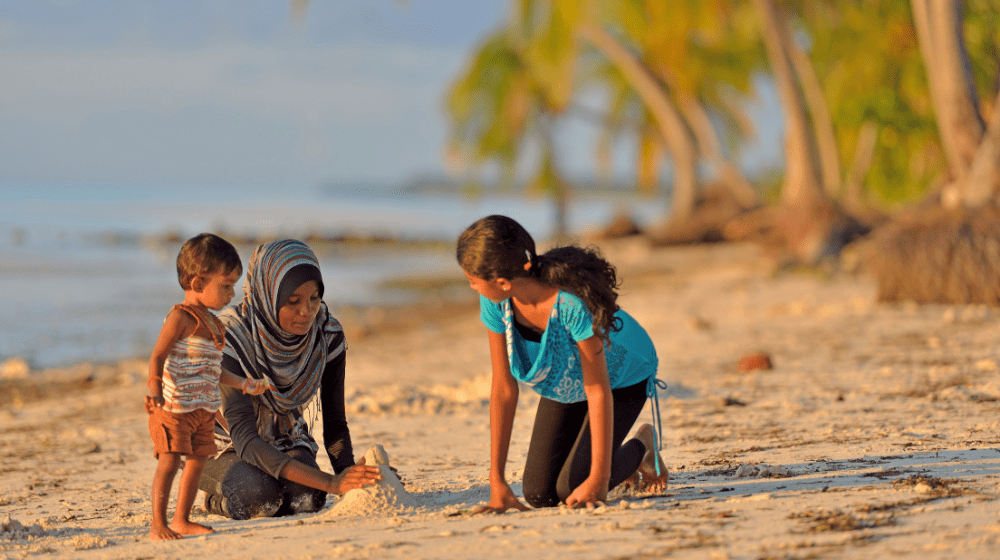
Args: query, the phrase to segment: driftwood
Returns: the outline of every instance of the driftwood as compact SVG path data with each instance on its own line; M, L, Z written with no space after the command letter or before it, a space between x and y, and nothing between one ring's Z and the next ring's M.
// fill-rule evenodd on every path
M949 210L934 208L888 224L875 231L866 242L862 252L865 266L878 281L878 301L891 302L908 300L920 303L981 304L1000 305L1000 209L991 203L977 208Z
M720 184L712 184L706 186L697 201L694 209L689 216L683 219L672 219L649 230L646 234L652 245L657 246L703 243L711 243L727 241L724 231L727 224L734 218L746 212L748 208L735 197L730 189Z
M724 231L726 238L733 241L749 241L761 246L774 260L811 266L837 259L847 245L867 235L872 230L871 217L860 217L848 212L832 201L820 201L812 205L785 205L761 207L736 217L727 224Z
M616 214L610 223L599 232L598 237L602 239L616 239L641 235L644 231L629 214L620 212Z

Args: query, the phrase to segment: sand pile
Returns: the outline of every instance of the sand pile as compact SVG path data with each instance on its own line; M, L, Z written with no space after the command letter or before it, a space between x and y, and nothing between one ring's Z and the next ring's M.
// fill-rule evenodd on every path
M348 491L325 515L338 516L350 516L373 517L390 515L406 509L416 507L416 502L410 494L406 491L398 477L389 467L389 458L383 446L379 444L375 444L368 449L364 455L365 464L379 466L382 473L382 478L378 484Z
M5 540L14 540L23 538L38 537L45 535L44 529L39 524L31 524L26 526L17 520L12 518L8 513L0 523L0 539Z

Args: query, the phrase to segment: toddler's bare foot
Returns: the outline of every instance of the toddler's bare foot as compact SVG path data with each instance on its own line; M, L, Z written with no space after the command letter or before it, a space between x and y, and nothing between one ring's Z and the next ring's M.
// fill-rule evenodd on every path
M178 538L183 535L194 535L205 534L214 532L214 529L209 526L191 522L189 521L185 522L175 521L171 523L170 528L178 534Z
M663 463L662 457L659 457L660 475L656 471L656 463L658 455L656 450L653 427L648 423L638 427L635 437L641 441L646 448L646 453L636 473L624 482L634 484L639 490L651 492L661 492L666 490L669 479L669 475Z
M170 528L164 525L152 525L149 534L150 539L154 541L180 539L182 536Z

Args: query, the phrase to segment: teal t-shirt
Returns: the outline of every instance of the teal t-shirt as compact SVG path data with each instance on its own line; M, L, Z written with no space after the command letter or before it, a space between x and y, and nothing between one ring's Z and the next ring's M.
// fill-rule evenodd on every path
M577 342L594 336L593 317L583 301L570 293L559 291L540 343L525 340L514 326L513 310L509 299L497 304L481 296L481 320L490 331L505 334L512 376L532 387L541 396L563 403L580 402L586 400L583 384L583 375ZM653 343L644 329L626 311L620 310L615 315L622 320L622 330L611 333L610 343L605 343L607 367L612 389L629 386L655 377L658 361Z

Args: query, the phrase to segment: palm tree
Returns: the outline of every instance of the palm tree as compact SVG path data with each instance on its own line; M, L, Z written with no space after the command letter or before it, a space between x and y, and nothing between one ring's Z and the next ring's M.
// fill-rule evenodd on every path
M642 146L637 167L641 179L657 167L651 159L663 157L664 147L674 167L671 221L685 221L693 215L703 180L697 171L700 164L708 162L739 204L748 208L760 204L759 194L724 152L717 128L710 117L710 112L730 124L745 119L728 117L738 111L724 101L721 92L726 89L749 92L749 69L753 64L755 49L739 38L737 29L730 24L738 7L726 0L699 1L687 0L668 4L651 0L631 0L624 2L595 1L590 4L588 17L579 22L578 35L602 55L643 104L648 125L640 127ZM729 126L724 132L732 135L737 129ZM719 60L729 61L727 65L712 64ZM605 79L615 73L605 72L600 76Z
M733 110L721 101L720 85L707 62L713 55L735 60L733 46L713 36L715 52L706 54L707 49L684 49L698 56L678 57L674 51L690 42L690 31L675 24L678 12L692 16L704 29L717 29L725 13L715 8L730 6L727 0L716 0L708 4L688 0L668 13L658 1L640 0L617 2L569 0L516 0L505 43L518 62L514 65L490 70L489 65L501 59L489 60L477 54L451 92L451 114L459 131L471 122L490 123L501 116L496 111L503 103L489 102L474 106L480 115L474 120L455 101L473 96L488 100L503 91L471 93L477 88L496 87L475 78L488 72L501 73L516 67L531 84L532 102L528 104L539 109L536 114L548 123L569 113L574 93L583 87L586 80L579 76L577 64L586 57L584 46L590 46L606 62L589 75L617 93L608 110L607 124L623 119L620 114L629 104L621 101L626 88L642 101L642 121L637 128L641 147L637 160L638 178L647 187L656 184L660 160L669 152L674 171L671 219L685 220L693 213L699 191L698 164L709 160L744 207L755 206L761 198L738 169L722 152L722 145L706 106L716 107L715 114L724 116ZM479 150L479 160L495 159L510 167L517 150L497 151ZM542 176L557 176L548 158L555 151L543 149ZM733 89L748 90L748 72L736 72ZM530 126L516 127L518 146ZM607 125L605 138L622 132ZM630 6L637 12L633 18L624 8ZM740 119L726 118L723 122L734 122ZM465 135L468 140L477 134Z
M834 123L834 141L840 160L840 189L833 190L847 207L856 211L869 210L873 204L885 207L917 199L934 183L944 169L944 160L934 125L934 118L908 0L800 0L795 2L796 35L806 37L808 62L813 66L827 110L813 111L814 115L830 114L826 122ZM824 184L830 188L832 174L824 156Z
M652 73L623 46L601 27L589 22L580 26L580 34L612 61L625 79L642 99L665 143L674 163L674 185L671 205L673 217L680 219L687 218L694 210L698 182L697 175L697 154L694 141L688 130L681 113L665 92Z
M940 193L941 208L932 208L905 221L898 221L878 232L873 242L871 264L879 283L879 297L883 300L909 299L921 302L979 303L1000 304L1000 289L996 278L1000 275L1000 96L997 89L995 22L1000 12L995 2L978 2L980 21L969 20L963 10L963 3L957 0L911 0L913 18L925 67L939 132L947 159L948 183ZM969 54L966 31L984 23L992 48L991 66L986 80L977 79L974 60ZM982 90L994 101L991 108L979 101Z
M866 230L858 221L844 211L829 193L838 186L827 183L839 183L839 171L829 162L824 173L824 161L830 159L828 146L824 150L819 139L831 134L831 127L814 125L828 123L829 115L821 96L816 90L816 80L808 63L796 44L786 12L772 0L753 0L773 79L779 93L784 121L785 170L780 204L752 212L733 221L728 227L730 237L757 239L786 252L785 257L797 262L811 265L838 255L844 246ZM820 154L824 151L828 153L825 159Z
M988 128L982 116L985 111L981 106L965 41L963 26L963 3L959 0L911 0L913 16L938 121L938 129L947 159L952 182L943 194L943 202L949 207L967 206L972 207L994 200L1000 187L1000 111L995 110L1000 99L994 102L993 116Z
M448 92L446 105L450 116L450 157L470 176L490 161L498 163L502 183L509 186L519 182L517 165L526 151L535 146L540 153L528 184L552 195L556 205L555 232L556 237L565 235L567 195L564 181L559 170L552 132L554 119L559 109L554 101L562 92L553 90L553 84L543 85L525 63L525 53L515 44L508 30L500 30L484 40Z

